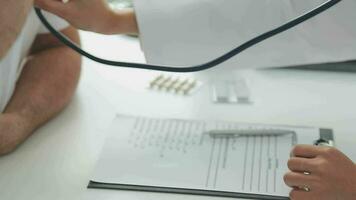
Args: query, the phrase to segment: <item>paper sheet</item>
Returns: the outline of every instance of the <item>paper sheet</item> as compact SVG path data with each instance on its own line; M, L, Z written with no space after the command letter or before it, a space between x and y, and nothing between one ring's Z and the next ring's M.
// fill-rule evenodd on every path
M305 127L273 126L227 122L177 120L125 117L121 116L114 121L108 138L101 155L94 175L91 180L95 182L175 188L187 188L191 189L243 193L253 193L287 197L290 190L283 182L283 175L288 171L287 162L291 148L297 143L310 144L319 138L319 129ZM262 130L288 130L295 133L283 136L213 137L206 133L210 130L220 130L243 130L247 129Z
M149 63L171 65L185 65L200 64L213 59L223 54L258 35L278 26L327 1L324 0L189 0L134 0L135 8L139 25L142 48ZM256 68L293 66L307 64L336 62L356 59L356 0L344 0L333 8L305 23L280 35L263 42L220 66L224 68Z

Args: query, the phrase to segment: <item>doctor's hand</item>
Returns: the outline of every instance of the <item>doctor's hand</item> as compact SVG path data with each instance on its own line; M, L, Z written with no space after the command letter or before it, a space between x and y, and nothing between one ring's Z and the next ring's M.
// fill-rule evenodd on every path
M291 200L354 200L356 197L356 165L342 153L335 148L304 145L298 145L292 150L290 159L288 162L288 166L291 171L284 176L285 183L293 189L290 194Z
M115 11L110 8L105 0L70 0L66 3L63 3L62 0L35 0L35 5L40 8L53 13L61 17L66 20L72 25L79 29L105 34L138 34L138 29L135 14L133 9L124 9Z

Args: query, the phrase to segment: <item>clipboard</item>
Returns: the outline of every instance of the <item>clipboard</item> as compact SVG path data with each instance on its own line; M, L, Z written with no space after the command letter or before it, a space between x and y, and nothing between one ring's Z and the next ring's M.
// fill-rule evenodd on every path
M272 200L287 200L290 199L286 196L273 195L256 193L246 192L234 192L222 190L198 189L194 189L187 187L176 187L164 186L145 184L140 184L120 182L100 181L92 179L88 185L88 189L100 189L121 190L147 192L169 193L176 194L194 195L207 196L224 197L233 198L251 199ZM334 146L335 144L334 137L332 129L328 129L321 128L319 131L319 139L312 141L314 145L327 146Z
M160 187L148 186L136 185L116 184L102 183L90 181L87 189L103 189L120 190L124 190L142 192L154 192L163 193L180 194L187 195L210 196L218 197L233 198L250 199L267 200L289 200L289 198L280 196L266 195L247 193L224 192L224 191L201 190L192 189L184 188L178 188Z

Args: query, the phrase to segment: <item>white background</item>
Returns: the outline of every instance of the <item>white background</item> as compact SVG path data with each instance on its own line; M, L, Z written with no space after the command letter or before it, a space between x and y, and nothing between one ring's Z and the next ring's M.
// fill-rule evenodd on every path
M338 147L356 161L356 112L355 108L356 96L356 74L284 70L242 71L237 73L248 80L254 104L249 106L243 105L216 105L211 102L209 87L204 87L192 97L182 97L154 92L146 90L147 80L160 73L137 70L109 68L84 59L82 79L77 92L72 102L66 110L56 118L40 129L13 153L0 159L0 200L15 200L32 199L36 200L91 199L157 200L178 199L196 200L205 199L222 199L196 196L188 196L120 191L88 191L86 187L93 170L107 133L106 129L117 113L163 117L193 118L231 120L247 122L299 125L305 125L334 128ZM119 37L115 36L109 37L97 36L85 33L83 37L83 44L91 51L109 58L138 61L144 61L142 53L137 40L126 36ZM201 74L194 74L201 80L209 80L209 72Z

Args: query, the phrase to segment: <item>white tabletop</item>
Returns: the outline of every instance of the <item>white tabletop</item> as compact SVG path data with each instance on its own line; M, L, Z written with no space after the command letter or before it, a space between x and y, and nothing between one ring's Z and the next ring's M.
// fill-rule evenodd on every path
M56 118L40 129L32 136L15 152L7 156L0 158L0 199L11 200L33 199L37 200L88 199L120 199L133 200L182 199L182 195L100 190L87 190L86 188L107 133L106 129L116 114L141 115L159 117L230 120L246 122L298 125L306 125L333 128L335 132L337 146L355 161L356 153L354 146L356 142L356 112L354 105L356 101L356 73L341 73L319 72L287 70L256 70L236 72L246 79L251 90L254 104L250 105L219 105L212 103L209 87L203 87L193 96L185 97L149 91L146 87L149 80L160 73L156 72L128 69L108 68L85 59L83 69L82 79L77 92L72 102L66 110ZM105 37L84 33L83 38L84 46L94 52L105 57L143 62L144 59L137 40L126 36L119 37L115 36ZM207 85L209 78L209 71L202 74L194 74ZM218 198L194 196L187 195L183 197L188 200L203 199L218 199Z

